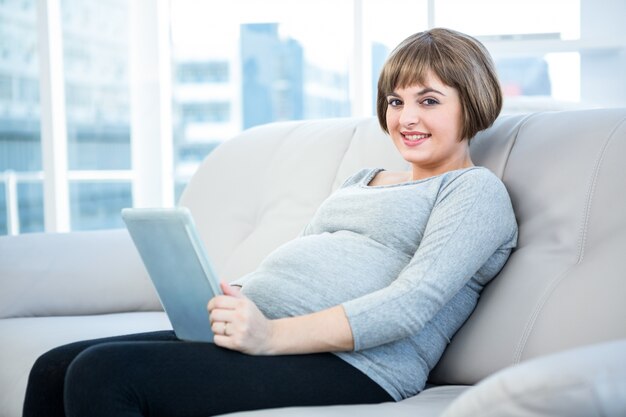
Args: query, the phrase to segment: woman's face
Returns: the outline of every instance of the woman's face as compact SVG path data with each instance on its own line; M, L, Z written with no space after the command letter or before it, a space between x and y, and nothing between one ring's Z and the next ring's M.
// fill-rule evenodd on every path
M457 90L444 84L435 76L430 73L423 85L419 84L404 88L398 88L387 96L388 105L386 115L387 126L392 139L403 158L413 165L413 177L421 177L435 175L452 170L471 166L467 140L460 140L462 113L460 98Z

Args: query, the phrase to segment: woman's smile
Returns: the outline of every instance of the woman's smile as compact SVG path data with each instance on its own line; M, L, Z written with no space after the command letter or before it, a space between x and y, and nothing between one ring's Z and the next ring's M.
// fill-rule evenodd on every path
M410 132L401 132L402 138L403 136L403 141L406 146L412 147L420 145L431 137L431 134L420 132Z

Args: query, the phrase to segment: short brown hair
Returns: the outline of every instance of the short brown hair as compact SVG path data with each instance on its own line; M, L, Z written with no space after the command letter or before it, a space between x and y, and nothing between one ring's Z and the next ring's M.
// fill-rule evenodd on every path
M493 62L487 50L477 39L450 29L436 28L430 30L414 34L403 41L393 50L384 65L378 81L377 104L377 116L382 129L388 133L386 114L388 105L387 98L395 89L408 87L417 84L423 84L430 71L445 84L456 89L459 93L462 109L462 126L461 139L471 139L476 133L491 126L500 113L502 106L502 93Z

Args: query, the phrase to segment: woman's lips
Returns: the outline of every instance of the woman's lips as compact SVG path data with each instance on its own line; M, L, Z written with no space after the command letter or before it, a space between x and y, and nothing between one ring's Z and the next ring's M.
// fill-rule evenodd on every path
M411 147L417 146L421 144L427 140L432 136L426 133L420 132L402 132L401 134L403 142L408 146Z

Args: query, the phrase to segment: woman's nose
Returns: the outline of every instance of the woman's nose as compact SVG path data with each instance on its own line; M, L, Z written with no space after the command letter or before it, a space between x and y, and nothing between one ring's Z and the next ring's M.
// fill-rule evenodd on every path
M404 106L401 113L399 122L403 126L408 126L406 127L417 125L419 122L420 116L419 118L419 113L418 109L412 106Z

